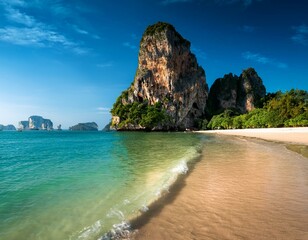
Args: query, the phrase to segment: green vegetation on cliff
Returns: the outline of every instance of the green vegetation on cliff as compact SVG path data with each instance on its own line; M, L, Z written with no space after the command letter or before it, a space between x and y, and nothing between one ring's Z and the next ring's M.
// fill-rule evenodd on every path
M170 31L175 33L175 34L178 38L181 44L186 44L190 45L190 42L183 38L176 30L173 25L170 24L165 22L158 22L155 24L151 25L147 27L142 37L141 42L144 40L145 36L154 36L159 39L160 39L159 34L165 31Z
M167 29L169 29L173 31L176 31L174 27L171 24L163 22L159 22L153 25L148 26L144 33L144 37L146 35L152 36L156 33L159 33Z
M149 105L147 101L141 102L125 103L124 105L123 100L126 101L128 95L128 91L124 91L118 98L116 102L111 110L112 116L117 116L122 120L117 127L119 129L126 127L130 124L135 126L139 125L143 128L150 130L157 126L163 127L165 124L169 122L169 118L162 106L163 105L159 102L153 105Z
M207 127L209 129L225 129L238 128L238 129L245 128L256 128L279 127L297 127L308 126L308 95L307 91L293 89L285 93L279 92L272 94L267 94L263 101L263 108L257 108L248 113L240 115L232 110L226 110L221 114L213 116Z

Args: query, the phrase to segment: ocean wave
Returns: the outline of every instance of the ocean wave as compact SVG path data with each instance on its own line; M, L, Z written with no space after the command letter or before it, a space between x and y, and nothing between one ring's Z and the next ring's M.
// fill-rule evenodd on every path
M114 240L127 239L131 239L136 232L135 230L132 230L131 226L128 222L124 221L122 221L122 222L118 224L114 224L112 228L109 232L105 234L100 238L97 240Z
M169 189L176 183L180 176L187 174L189 170L189 166L201 155L201 146L193 146L195 147L188 148L186 154L181 158L172 166L163 173L164 174L158 173L159 179L156 179L159 185L151 189L144 189L143 191L131 198L125 198L121 203L114 206L106 215L107 218L118 220L118 223L113 224L111 229L100 237L97 240L126 239L132 239L138 230L132 228L131 223L150 211L152 205L160 200L167 194L169 194ZM86 228L82 231L77 239L91 239L101 231L103 227L102 221L98 221L92 226ZM120 209L124 209L128 206L135 206L135 210L128 212L121 211ZM138 207L137 202L142 202ZM149 177L153 180L153 176Z
M92 226L85 227L82 231L79 232L77 239L83 240L85 239L89 239L90 237L99 233L102 227L102 225L103 225L101 220L96 221Z

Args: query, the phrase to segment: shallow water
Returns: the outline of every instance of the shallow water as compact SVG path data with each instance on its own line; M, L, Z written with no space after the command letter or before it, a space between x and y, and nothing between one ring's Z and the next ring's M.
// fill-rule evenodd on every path
M169 197L156 207L149 216L136 223L135 227L140 229L134 239L289 239L308 239L308 159L287 149L284 145L265 141L231 137L218 136L207 139L204 149L202 160L198 162L187 178L180 182L178 186L170 190Z
M142 214L150 203L160 197L176 179L178 175L187 170L187 163L194 160L200 155L200 151L204 137L193 134L177 133L132 133L74 132L60 131L49 132L31 131L29 132L0 132L0 239L10 240L21 239L41 240L68 239L97 239L111 229L116 230L125 227L127 220Z

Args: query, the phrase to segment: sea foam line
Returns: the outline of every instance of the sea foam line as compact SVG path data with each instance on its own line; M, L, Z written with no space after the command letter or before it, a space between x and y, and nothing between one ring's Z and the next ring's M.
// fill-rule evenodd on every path
M115 216L119 219L118 223L114 224L110 230L102 236L97 239L100 240L112 240L131 239L136 233L137 235L138 230L132 228L131 223L139 220L143 215L147 213L152 206L169 193L169 189L176 183L180 176L186 175L189 170L188 163L193 163L201 154L200 148L196 147L187 151L186 157L180 159L176 165L172 167L167 170L167 176L160 186L154 190L152 196L154 197L147 203L142 204L139 208L136 209L134 216L126 217L123 212L118 209L111 209L109 213L107 213L107 217ZM92 226L84 229L83 233L79 236L89 236L98 232L97 226L97 222ZM124 205L130 204L139 198L143 196L143 192L133 200L124 199L123 204ZM103 227L101 220L99 228ZM87 239L85 238L77 238L80 239Z

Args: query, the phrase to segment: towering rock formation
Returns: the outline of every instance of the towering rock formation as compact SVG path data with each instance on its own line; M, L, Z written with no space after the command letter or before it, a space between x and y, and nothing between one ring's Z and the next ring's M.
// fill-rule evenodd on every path
M265 87L261 79L253 68L245 69L239 77L231 73L223 77L216 80L210 89L208 103L208 108L211 114L215 115L220 113L227 109L231 109L236 111L240 113L244 113L248 112L252 110L257 106L261 99L265 97L266 91Z
M43 117L39 116L30 116L28 119L28 121L20 121L19 124L19 129L24 130L53 130L53 125L52 121L48 119L44 119Z
M130 129L134 130L147 128L153 130L182 129L194 127L196 120L204 115L208 93L208 89L205 78L205 72L198 64L195 55L190 52L190 42L183 38L175 29L172 25L166 23L158 22L158 23L148 27L143 35L141 40L138 61L138 67L134 81L130 88L122 93L113 107L112 112L113 117L112 122L113 127L119 130L126 130ZM142 112L142 114L137 114L134 110Z

